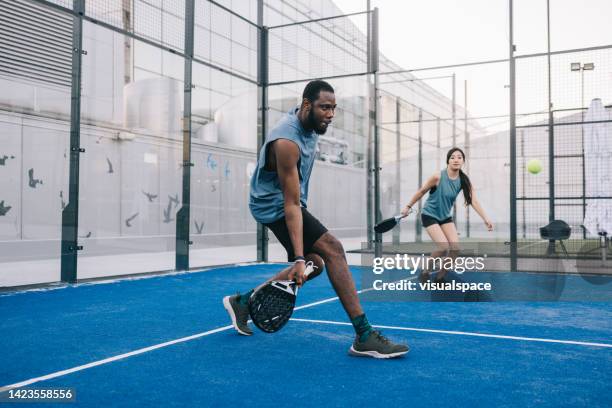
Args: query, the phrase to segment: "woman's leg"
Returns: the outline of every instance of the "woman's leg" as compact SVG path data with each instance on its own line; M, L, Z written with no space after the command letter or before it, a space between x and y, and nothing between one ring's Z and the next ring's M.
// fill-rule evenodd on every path
M448 222L440 225L441 229L445 236L448 241L449 248L449 252L448 256L453 260L453 266L454 264L454 259L458 256L459 250L459 239L457 231L454 222Z
M436 224L433 224L425 228L432 241L436 244L436 248L431 254L431 258L437 259L443 257L447 252L449 248L449 243L440 225ZM423 280L427 280L432 271L425 267L422 276Z
M459 250L458 242L459 244L459 239L457 231L454 222L450 222L440 225L440 228L444 235L446 240L449 244L450 250L455 251Z

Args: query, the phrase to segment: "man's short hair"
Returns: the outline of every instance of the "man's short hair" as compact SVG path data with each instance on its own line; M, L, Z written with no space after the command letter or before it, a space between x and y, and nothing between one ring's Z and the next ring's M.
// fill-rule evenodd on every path
M325 81L321 80L315 80L308 83L304 89L303 94L303 99L308 99L311 103L318 99L319 95L321 91L325 91L335 93L333 88L330 84Z

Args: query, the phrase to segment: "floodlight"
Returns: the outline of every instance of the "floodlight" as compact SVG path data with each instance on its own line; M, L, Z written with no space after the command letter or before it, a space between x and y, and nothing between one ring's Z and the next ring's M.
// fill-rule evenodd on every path
M594 63L584 63L583 66L583 70L594 70Z

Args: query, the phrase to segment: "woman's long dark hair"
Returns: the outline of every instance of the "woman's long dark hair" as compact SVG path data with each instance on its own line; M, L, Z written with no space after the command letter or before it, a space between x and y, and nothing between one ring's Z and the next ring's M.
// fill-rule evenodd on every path
M460 168L459 173L460 181L465 201L465 205L471 205L472 201L471 192L471 183L469 178L466 173L464 173ZM448 151L446 158L446 164L448 165L451 157L454 152L460 152L465 162L465 155L463 151L458 147L454 147Z

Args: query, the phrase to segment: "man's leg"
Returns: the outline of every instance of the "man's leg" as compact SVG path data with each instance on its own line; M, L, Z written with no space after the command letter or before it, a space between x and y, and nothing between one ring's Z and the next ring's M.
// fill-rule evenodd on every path
M329 279L353 325L356 332L356 338L349 350L350 354L358 356L366 356L378 358L391 358L400 356L407 353L409 349L406 345L395 344L375 330L370 325L361 306L356 287L348 266L342 244L330 233L326 232L313 244L313 251L317 252L324 259Z
M348 267L343 246L331 233L327 232L317 240L313 246L313 250L322 257L327 267L327 271L330 281L350 319L352 319L364 313L360 303L354 281Z

